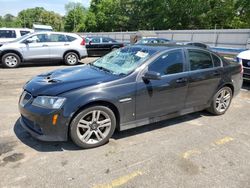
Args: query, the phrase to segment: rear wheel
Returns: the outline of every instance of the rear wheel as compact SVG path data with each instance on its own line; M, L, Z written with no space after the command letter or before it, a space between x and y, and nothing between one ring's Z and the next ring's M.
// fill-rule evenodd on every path
M80 147L85 148L92 148L103 145L104 144L108 142L109 138L113 135L116 125L116 119L114 114L112 110L107 107L103 106L94 106L86 109L80 112L73 120L70 126L70 136L74 143Z
M21 62L21 60L19 56L17 54L13 53L7 53L3 55L2 58L2 63L4 67L9 68L15 68L19 66Z
M225 113L228 109L231 103L232 97L232 92L231 88L227 87L222 87L214 96L211 105L207 110L211 113L217 115L221 115Z
M113 51L118 50L120 48L118 47L114 47L110 50Z
M64 62L66 65L70 65L70 66L78 64L79 59L77 54L73 52L68 52L64 57Z

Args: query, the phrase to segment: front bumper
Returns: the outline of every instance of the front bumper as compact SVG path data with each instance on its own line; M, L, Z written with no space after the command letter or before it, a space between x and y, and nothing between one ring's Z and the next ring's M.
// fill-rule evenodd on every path
M54 111L33 106L34 105L28 104L23 107L19 104L19 110L21 114L21 117L19 121L22 127L26 130L34 137L39 140L46 141L67 141L68 137L68 119L64 117L63 116L62 110L56 111ZM53 116L53 115L58 114L58 117L57 122L54 126L52 122Z

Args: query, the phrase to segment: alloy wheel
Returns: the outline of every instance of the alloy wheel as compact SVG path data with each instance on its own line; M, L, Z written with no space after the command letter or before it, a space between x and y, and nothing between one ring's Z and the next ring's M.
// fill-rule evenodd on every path
M76 64L78 59L77 58L75 55L71 54L67 56L67 60L68 64L72 65Z
M9 56L7 56L4 61L7 66L10 67L15 67L18 63L18 61L16 57L11 55Z
M221 90L216 99L215 104L216 110L220 113L222 113L226 111L230 104L231 98L231 94L228 90L224 89L222 90Z
M98 143L107 137L111 129L111 119L107 113L101 110L93 110L84 115L79 121L77 125L77 135L80 140L84 143L89 144L94 144Z

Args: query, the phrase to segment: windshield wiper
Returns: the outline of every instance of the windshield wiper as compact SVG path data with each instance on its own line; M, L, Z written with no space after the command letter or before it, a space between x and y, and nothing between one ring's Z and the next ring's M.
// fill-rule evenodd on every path
M93 64L89 64L89 65L104 71L107 72L114 74L114 72L106 68L101 66L97 66Z

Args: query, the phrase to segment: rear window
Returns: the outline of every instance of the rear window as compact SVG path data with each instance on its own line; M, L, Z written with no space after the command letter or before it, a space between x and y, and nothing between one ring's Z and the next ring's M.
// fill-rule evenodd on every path
M216 67L220 67L221 65L221 59L215 55L213 53L212 56L215 68Z
M213 66L213 60L212 62L211 55L209 53L197 50L188 50L189 55L190 67L191 70L199 70L203 69L212 68Z
M116 42L116 41L110 38L104 38L103 37L102 42L107 43Z
M15 30L0 30L0 38L16 38L16 34Z
M76 41L76 38L71 36L66 35L67 40L70 42L74 41L75 39Z
M67 40L65 36L66 35L58 34L51 34L50 37L50 41L53 42L66 42Z
M23 36L31 32L29 31L22 31L21 29L20 33L22 37Z

